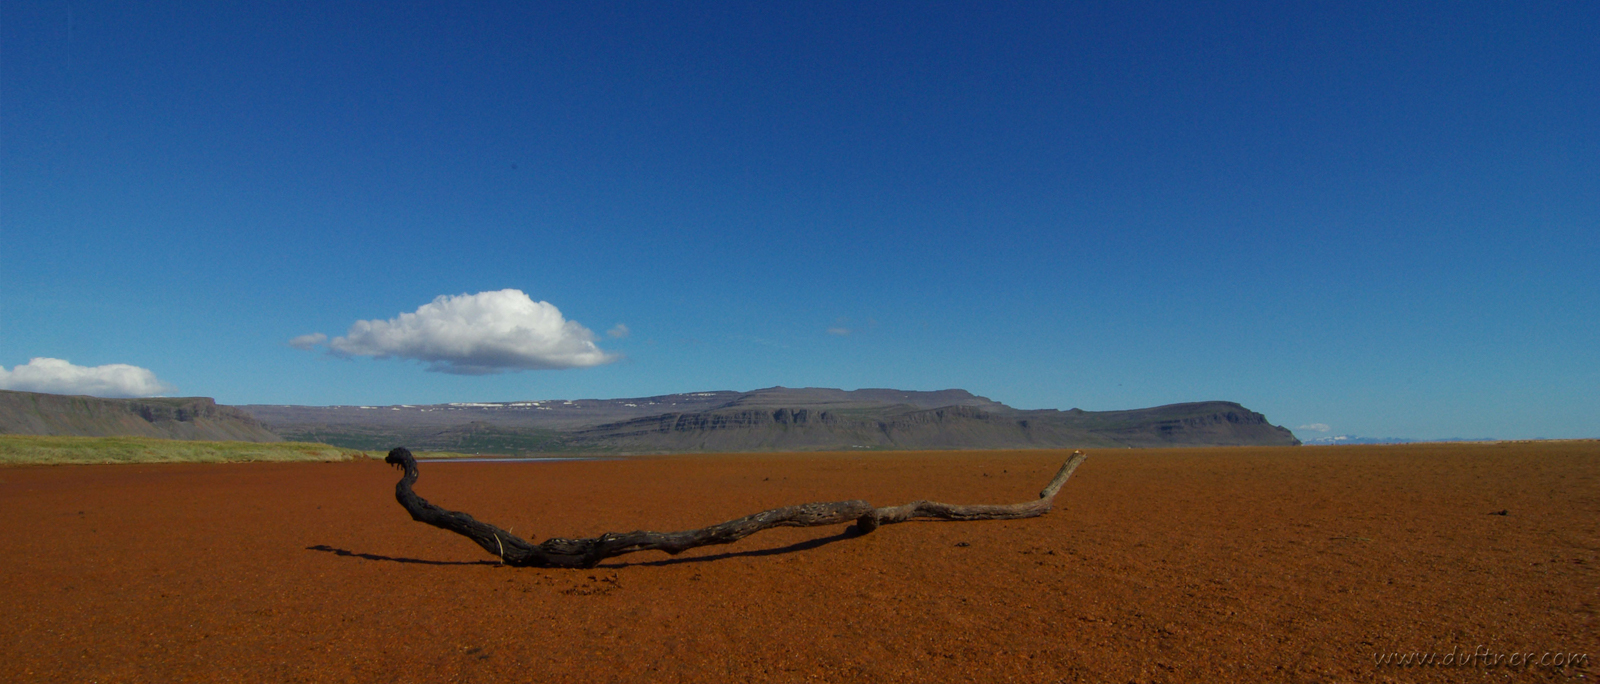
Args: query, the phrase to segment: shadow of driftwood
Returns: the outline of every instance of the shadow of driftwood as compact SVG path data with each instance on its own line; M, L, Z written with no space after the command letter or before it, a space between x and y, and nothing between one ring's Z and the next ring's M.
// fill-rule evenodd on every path
M800 552L818 548L826 545L861 536L857 528L853 525L838 534L795 543L787 546L765 549L729 552L684 558L670 558L647 561L603 563L595 567L606 568L617 568L633 566L667 566L686 563L698 563L745 557L761 557ZM503 565L498 561L483 560L473 561L441 561L387 556L355 552L326 545L313 545L305 548L309 550L331 553L339 556L411 564L436 565Z
M603 563L595 567L616 568L632 566L665 566L688 563L698 563L745 557L761 557L786 554L810 550L841 541L861 536L858 528L853 525L838 534L804 541L781 547L744 551L736 551L684 558L670 558L648 561Z
M480 560L476 561L441 561L387 556L365 553L360 553L324 545L313 545L305 548L309 550L332 553L339 556L360 558L368 560L427 565L487 565L496 566L501 564L497 561Z

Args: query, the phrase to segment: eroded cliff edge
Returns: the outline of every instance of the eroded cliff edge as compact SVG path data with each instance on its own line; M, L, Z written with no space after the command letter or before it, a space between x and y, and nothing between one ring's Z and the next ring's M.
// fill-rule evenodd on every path
M216 404L213 399L204 397L119 399L0 390L0 433L34 435L107 436L134 436L189 440L276 442L284 440L264 426L251 414L238 408Z

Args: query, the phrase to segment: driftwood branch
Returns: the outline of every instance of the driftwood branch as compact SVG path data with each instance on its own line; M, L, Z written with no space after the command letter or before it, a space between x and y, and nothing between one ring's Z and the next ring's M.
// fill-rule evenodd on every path
M553 538L534 545L498 527L477 520L465 513L442 509L417 496L412 488L419 476L417 462L408 449L396 448L387 455L386 462L405 471L396 488L396 500L417 520L467 537L510 566L589 568L603 559L637 551L658 550L673 554L701 546L731 543L769 527L807 527L855 522L860 533L869 533L883 525L919 519L972 520L997 520L1036 517L1048 512L1058 491L1086 456L1079 450L1072 454L1035 501L1006 505L954 505L922 500L901 506L876 508L861 500L804 504L773 509L696 530L666 533L643 531L604 534L597 538L577 539Z

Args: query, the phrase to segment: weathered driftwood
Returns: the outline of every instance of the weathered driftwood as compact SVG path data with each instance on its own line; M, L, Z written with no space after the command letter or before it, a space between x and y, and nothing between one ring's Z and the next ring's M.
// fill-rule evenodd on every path
M964 521L1014 519L1040 516L1048 512L1058 491L1086 456L1080 451L1073 453L1035 501L1006 505L954 505L922 500L901 506L876 508L861 500L804 504L773 509L696 530L666 533L643 531L604 534L597 538L577 539L553 538L534 545L498 527L477 520L465 513L442 509L417 496L412 488L419 476L418 464L408 449L396 447L384 460L405 472L396 486L396 498L415 520L466 536L510 566L589 568L603 559L637 551L658 550L673 554L701 546L731 543L766 528L790 526L819 526L855 522L860 533L868 533L883 525L924 518Z

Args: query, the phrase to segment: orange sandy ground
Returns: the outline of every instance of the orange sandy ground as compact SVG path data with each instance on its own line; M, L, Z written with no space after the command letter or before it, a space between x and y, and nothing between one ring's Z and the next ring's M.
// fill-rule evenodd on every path
M142 465L0 468L0 681L401 681L694 682L1593 681L1600 673L1600 441L1450 445L1092 451L1046 517L1019 521L900 524L857 538L838 528L781 529L673 558L654 551L625 556L591 571L504 568L464 538L411 521L391 496L397 473L378 461L331 464ZM781 505L861 497L880 507L925 498L954 503L1015 503L1033 498L1066 452L1015 451L674 457L551 464L424 463L417 490L426 499L537 538L647 529L689 529ZM1474 652L1504 656L1498 666L1379 667L1377 652ZM1587 653L1589 664L1556 668L1536 663L1542 653ZM1529 652L1536 664L1512 666L1510 654Z

